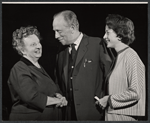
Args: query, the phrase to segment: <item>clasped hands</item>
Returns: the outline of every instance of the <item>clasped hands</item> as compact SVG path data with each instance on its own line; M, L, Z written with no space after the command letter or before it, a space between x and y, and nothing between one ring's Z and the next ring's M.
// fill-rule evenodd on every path
M60 98L60 103L56 104L56 107L62 107L67 105L68 103L68 102L65 97L58 93L55 94L55 95L59 100Z
M98 98L95 99L98 101L94 102L101 107L99 108L105 109L108 103L108 100L109 96L104 96L104 97L100 99Z

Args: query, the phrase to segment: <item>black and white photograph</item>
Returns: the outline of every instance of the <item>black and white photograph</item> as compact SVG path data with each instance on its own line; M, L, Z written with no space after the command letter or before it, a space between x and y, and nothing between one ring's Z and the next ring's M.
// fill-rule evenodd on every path
M148 109L149 111L148 100L149 97L148 92L148 2L2 2L2 42L2 53L1 57L2 61L2 80L1 84L2 102L2 121L88 121L148 121Z

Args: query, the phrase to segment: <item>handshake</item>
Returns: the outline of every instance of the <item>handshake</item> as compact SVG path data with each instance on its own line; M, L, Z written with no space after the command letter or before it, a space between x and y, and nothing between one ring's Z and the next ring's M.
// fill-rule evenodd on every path
M58 93L55 94L55 95L59 100L59 101L56 105L56 107L62 107L67 105L68 103L68 102L65 97Z
M55 107L62 107L67 105L68 103L68 102L65 97L58 93L57 94L56 92L55 97L53 97L47 96L47 101L46 106L55 105L57 106Z

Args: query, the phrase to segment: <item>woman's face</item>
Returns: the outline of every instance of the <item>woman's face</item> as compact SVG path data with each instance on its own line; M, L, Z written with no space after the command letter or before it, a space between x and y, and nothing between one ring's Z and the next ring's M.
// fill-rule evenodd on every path
M23 51L22 49L23 55L24 55L33 60L33 61L37 60L41 57L42 53L42 47L40 42L38 38L34 33L33 35L31 35L23 39L24 43Z
M107 47L111 48L115 48L116 45L122 41L119 41L119 38L118 38L116 33L111 29L110 30L106 24L105 30L105 34L103 38L106 40L107 46Z

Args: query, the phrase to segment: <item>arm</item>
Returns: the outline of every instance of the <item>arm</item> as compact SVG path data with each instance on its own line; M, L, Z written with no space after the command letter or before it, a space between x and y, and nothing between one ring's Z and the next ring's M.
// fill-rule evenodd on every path
M68 102L67 101L65 97L63 96L61 95L63 95L60 89L58 82L59 80L58 79L59 75L58 71L59 73L58 65L57 61L58 63L58 54L56 57L56 66L55 64L56 67L54 71L55 78L55 82L57 86L59 89L59 93L56 93L55 96L60 99L61 99L62 102L56 105L56 107L61 106L59 107L66 106Z
M106 87L105 79L107 74L108 74L108 72L112 63L112 60L113 54L110 50L110 49L107 48L105 43L103 42L105 41L101 41L99 45L99 47L100 51L99 49L100 54L99 52L100 62L99 60L100 64L100 74L99 72L100 81L96 82L99 83L101 88L97 88L97 90L96 95L100 98L101 98L105 95ZM111 54L111 57L110 54L108 52L108 50Z
M59 66L59 55L57 53L56 58L56 62L54 70L55 82L56 86L58 87L59 91L60 94L63 95L61 88L63 88L61 86L62 82L61 84L60 74L61 68ZM63 63L62 61L61 63Z
M142 91L142 87L144 82L145 83L144 79L145 77L145 69L143 63L142 63L137 55L132 53L128 53L125 58L126 58L125 66L126 68L126 72L128 84L129 85L126 91L123 92L119 94L115 94L110 96L109 105L110 103L111 108L118 108L127 106L136 104L141 97Z
M23 64L18 64L20 65L17 65L12 69L11 74L9 79L11 86L14 91L13 92L14 98L16 98L15 100L17 99L18 101L18 99L32 107L39 110L44 110L45 107L47 102L47 95L44 94L39 92L36 87L37 83L36 82L30 73L30 72L27 66ZM17 98L16 96L17 94Z
M100 43L100 58L102 65L103 63L103 67L104 77L105 75L105 78L108 73L111 65L114 59L114 56L111 50L112 49L107 48L106 44L104 40L103 39Z
M63 101L60 99L55 97L51 97L47 96L47 101L46 106L57 104L59 104Z

